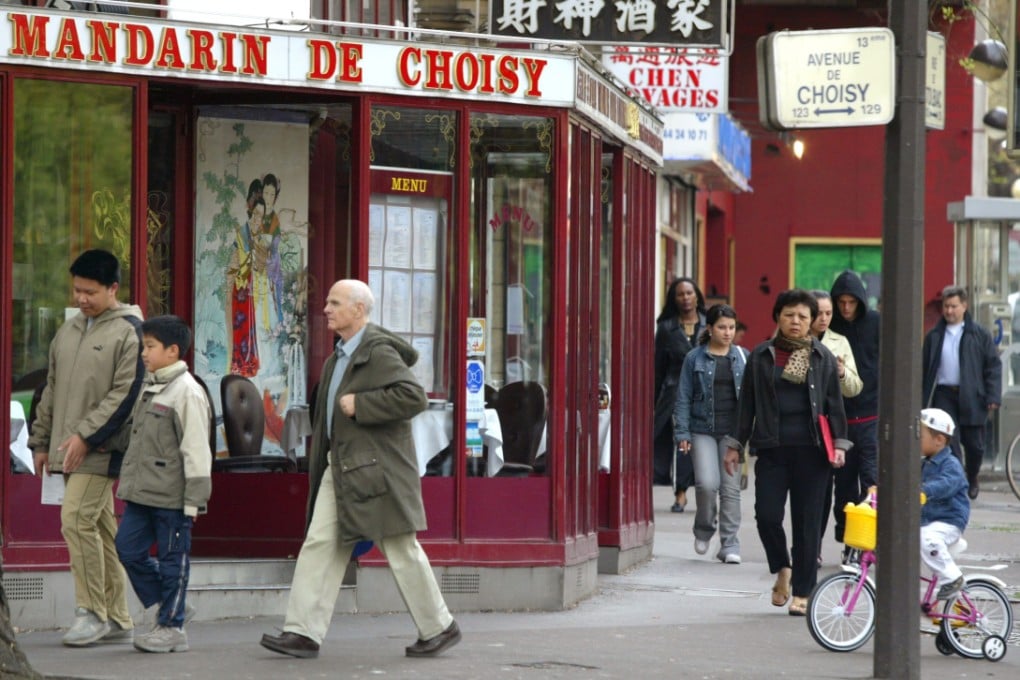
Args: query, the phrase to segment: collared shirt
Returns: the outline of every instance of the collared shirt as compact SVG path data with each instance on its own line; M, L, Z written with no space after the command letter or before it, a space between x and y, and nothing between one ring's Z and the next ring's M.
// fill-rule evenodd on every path
M964 322L956 324L950 324L946 326L943 338L942 349L939 365L936 375L936 385L960 386L960 371L959 350L964 326Z
M348 366L350 358L359 346L364 334L364 327L353 336L345 342L342 338L338 339L335 348L337 359L330 381L327 395L326 412L328 432L332 432L332 422L336 397L339 386Z

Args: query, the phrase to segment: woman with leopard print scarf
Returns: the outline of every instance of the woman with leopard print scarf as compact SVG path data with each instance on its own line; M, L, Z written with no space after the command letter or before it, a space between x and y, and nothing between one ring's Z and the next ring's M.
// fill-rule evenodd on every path
M779 293L772 311L778 328L774 337L756 347L747 362L739 401L737 425L727 443L729 447L725 464L735 469L744 443L748 442L757 457L755 468L755 512L758 531L772 573L777 575L770 602L779 608L790 602L789 614L801 616L806 613L807 599L816 584L825 492L832 468L841 466L850 443L846 438L847 426L835 356L809 333L811 325L819 310L816 298L805 290L794 289ZM822 442L818 422L819 416L828 417L835 445L835 459L830 463ZM787 496L791 501L792 557L783 524Z

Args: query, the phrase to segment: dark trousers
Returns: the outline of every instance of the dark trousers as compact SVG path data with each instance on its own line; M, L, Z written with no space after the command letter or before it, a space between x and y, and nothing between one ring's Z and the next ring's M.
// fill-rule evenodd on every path
M954 454L964 464L969 481L976 479L980 470L984 456L986 437L986 428L984 422L980 425L960 425L959 418L959 390L941 386L937 386L934 392L932 407L939 408L947 412L958 426L950 444ZM966 458L962 455L965 450Z
M117 552L137 596L146 608L159 603L158 625L183 627L186 589L189 580L192 519L188 517L179 509L164 509L128 502L115 540ZM153 542L157 547L158 560L149 555Z
M877 463L878 445L877 441L878 419L867 422L848 424L848 438L854 445L846 454L844 467L833 470L834 490L830 489L826 497L822 529L823 535L828 519L829 505L834 496L832 511L835 522L834 533L836 542L842 542L845 528L845 519L844 508L847 503L858 503L865 497L868 487L877 484Z
M808 597L816 584L822 520L826 488L830 478L830 465L824 452L814 446L799 446L759 450L755 467L755 509L757 529L765 551L771 573L776 573L783 567L792 567L792 592L794 596ZM783 524L787 495L790 499L793 546L792 560Z

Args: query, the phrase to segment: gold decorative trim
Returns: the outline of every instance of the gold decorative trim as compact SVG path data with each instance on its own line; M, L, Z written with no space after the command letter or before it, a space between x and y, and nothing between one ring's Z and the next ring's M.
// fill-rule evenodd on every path
M449 147L448 169L453 170L456 165L456 133L457 129L455 116L445 113L437 113L424 116L427 123L439 122L439 130Z
M526 130L534 129L536 132L536 138L539 143L539 148L546 153L547 159L545 169L547 174L551 172L551 164L554 124L554 120L546 118L538 120L527 120L522 124L522 128Z
M480 148L480 143L488 129L499 127L500 123L499 117L488 113L483 114L473 114L469 115L469 141L470 147L469 162L472 169L474 168L476 159L480 162L484 159L487 149Z
M400 111L382 108L373 108L370 115L370 135L372 139L376 138L382 134L386 127L386 121L387 117L391 118L396 121L401 119L401 115ZM375 158L374 145L370 145L370 162L374 162Z

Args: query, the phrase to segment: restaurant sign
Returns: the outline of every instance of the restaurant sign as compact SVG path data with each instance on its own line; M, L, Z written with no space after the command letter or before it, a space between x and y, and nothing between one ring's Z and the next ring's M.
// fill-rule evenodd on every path
M0 13L0 63L110 72L155 77L170 77L263 85L297 86L433 96L452 95L461 98L504 101L551 106L570 106L574 104L575 56L543 53L458 49L453 46L343 38L327 35L168 22L159 20L40 11L26 12L4 11Z
M728 110L728 58L720 54L719 50L690 50L686 48L663 48L653 47L645 49L623 46L618 46L603 52L603 65L625 84L632 95L643 98L660 111L682 111L723 113Z
M731 45L733 0L491 0L491 32L499 35L608 44L623 44L632 43L725 48L728 53Z

